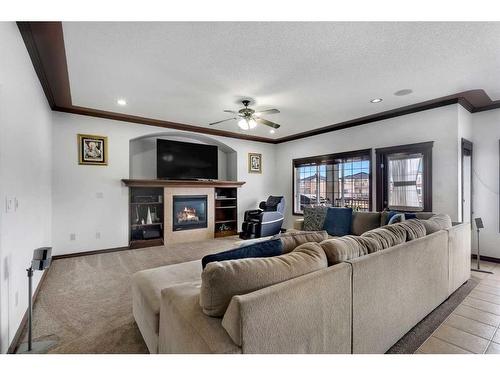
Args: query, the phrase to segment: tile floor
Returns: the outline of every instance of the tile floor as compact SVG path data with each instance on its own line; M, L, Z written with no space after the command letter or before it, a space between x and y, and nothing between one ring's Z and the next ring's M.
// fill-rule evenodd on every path
M422 354L468 354L477 353L500 354L500 264L481 262L481 269L492 271L494 274L472 272L472 277L481 281L464 300L443 323L419 348L415 353ZM476 260L471 263L476 267Z

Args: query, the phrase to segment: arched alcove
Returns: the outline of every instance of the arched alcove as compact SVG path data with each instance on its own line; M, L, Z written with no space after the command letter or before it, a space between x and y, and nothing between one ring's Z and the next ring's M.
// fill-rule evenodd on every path
M218 180L237 180L237 151L220 141L202 134L181 132L182 131L169 131L145 135L130 140L129 151L129 178L134 179L156 179L157 164L156 147L156 143L157 139L172 140L186 142L213 145L218 147Z

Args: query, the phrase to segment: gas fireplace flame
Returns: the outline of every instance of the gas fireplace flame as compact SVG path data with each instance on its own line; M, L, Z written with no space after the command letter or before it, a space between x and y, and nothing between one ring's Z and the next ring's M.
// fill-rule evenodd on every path
M177 219L179 223L184 222L197 222L199 221L199 217L197 216L196 209L194 208L185 206L183 209L176 214Z

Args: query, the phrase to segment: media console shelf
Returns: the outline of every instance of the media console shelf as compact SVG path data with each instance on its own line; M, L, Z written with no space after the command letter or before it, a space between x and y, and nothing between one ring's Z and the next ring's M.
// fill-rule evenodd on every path
M231 181L209 180L196 181L192 180L152 180L122 179L123 184L129 187L129 244L130 248L158 246L168 243L183 242L236 235L238 231L237 189L242 186L245 182ZM199 194L208 196L210 200L208 207L208 223L207 228L181 231L181 232L173 230L173 211L171 201L173 196Z

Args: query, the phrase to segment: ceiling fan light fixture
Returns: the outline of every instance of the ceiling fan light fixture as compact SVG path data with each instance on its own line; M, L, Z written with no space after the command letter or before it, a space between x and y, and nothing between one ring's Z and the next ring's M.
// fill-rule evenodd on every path
M249 128L249 124L246 119L242 119L238 121L238 126L243 130L248 130Z
M250 129L254 129L257 125L257 123L254 119L250 119L249 121L248 119L248 125Z

